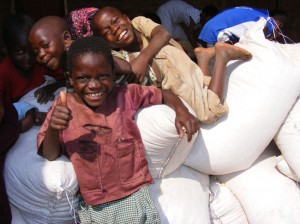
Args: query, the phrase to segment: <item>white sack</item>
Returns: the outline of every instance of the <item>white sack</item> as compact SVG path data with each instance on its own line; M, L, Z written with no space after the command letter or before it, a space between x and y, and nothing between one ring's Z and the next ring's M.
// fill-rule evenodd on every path
M30 130L20 135L17 141L9 151L6 158L4 175L8 197L11 204L16 207L26 222L31 224L40 223L74 223L74 209L77 205L77 200L74 196L78 189L76 176L71 162L64 156L62 156L56 160L51 162L37 155L37 142L36 138L39 128L38 126L33 126ZM53 102L41 105L37 101L33 94L36 88L22 97L20 101L25 101L34 105L41 111L46 112ZM58 94L59 90L57 90L56 95Z
M70 211L72 207L76 207L77 201L74 195L78 189L76 176L72 164L66 157L62 156L56 160L51 162L37 155L36 141L36 137L39 127L33 127L28 131L20 135L19 139L9 151L6 158L4 177L6 184L6 188L10 203L16 207L20 212L23 218L26 222L31 224L40 223L74 223L73 215Z
M12 217L11 224L26 224L26 222L24 221L20 212L17 208L10 204L11 214L12 212Z
M249 224L245 213L240 203L236 197L226 185L219 182L214 178L212 176L210 184L210 206L211 220L212 224Z
M300 179L300 98L299 96L293 107L276 135L274 139L283 156L285 160L296 176L295 179Z
M275 144L271 144L258 159L252 167L244 171L234 173L220 176L217 176L219 180L226 184L236 196L244 210L250 223L257 224L299 224L300 222L299 216L300 212L300 190L295 182L281 174L276 168L277 160L274 150L278 150Z
M229 111L228 115L221 118L215 124L209 125L202 125L201 132L197 138L190 154L184 164L204 173L218 175L230 173L249 168L262 152L273 138L300 93L300 44L281 44L265 40L262 30L266 20L260 20L248 32L246 36L242 37L237 45L251 52L253 56L251 60L246 62L234 61L227 66L227 75L229 78L228 87L224 88L227 92L226 101L229 107Z
M161 179L156 179L154 184L149 186L149 190L159 211L162 224L202 224L210 224L209 205L209 180L208 175L198 172L182 165L177 170Z
M148 166L153 178L160 178L171 173L181 165L187 157L191 150L194 142L198 133L194 134L192 140L188 143L186 135L181 139L180 139L175 126L175 113L173 109L165 105L155 105L139 110L135 116L135 118L141 134L145 150L146 157L148 162ZM183 101L193 115L194 114L193 110Z
M278 162L276 166L279 171L286 176L295 181L300 182L300 180L295 173L290 167L287 163L285 159L284 160L283 156L278 156L277 159Z

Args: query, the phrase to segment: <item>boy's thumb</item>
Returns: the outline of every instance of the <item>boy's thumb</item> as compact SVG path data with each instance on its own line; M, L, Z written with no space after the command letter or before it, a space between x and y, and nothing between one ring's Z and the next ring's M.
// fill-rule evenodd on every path
M61 90L63 91L60 91L60 97L61 105L62 105L67 107L67 99L65 91Z

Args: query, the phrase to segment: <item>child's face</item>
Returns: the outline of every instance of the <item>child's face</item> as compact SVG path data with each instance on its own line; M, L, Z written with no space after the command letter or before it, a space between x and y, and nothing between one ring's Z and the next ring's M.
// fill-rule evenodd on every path
M73 60L73 67L71 71L70 78L70 82L74 89L76 93L82 100L86 105L92 109L96 109L97 107L101 106L110 94L113 88L114 73L111 64L104 59L103 55L99 54L91 53L87 53L87 54L75 57Z
M33 67L34 63L34 57L32 53L32 49L29 42L27 37L24 33L14 38L14 40L12 46L8 48L8 53L12 61L16 67L23 71L27 71L31 69Z
M131 45L134 39L134 31L130 20L126 15L122 14L118 11L114 10L105 10L101 11L94 17L93 22L93 26L98 28L98 33L94 33L97 35L101 36L108 41L109 45L114 48L125 48Z
M62 65L65 58L66 50L65 39L64 41L63 33L59 34L58 34L50 29L43 28L39 28L31 31L29 35L29 40L32 46L33 51L36 56L36 58L37 62L43 65L52 70L56 70L60 68Z

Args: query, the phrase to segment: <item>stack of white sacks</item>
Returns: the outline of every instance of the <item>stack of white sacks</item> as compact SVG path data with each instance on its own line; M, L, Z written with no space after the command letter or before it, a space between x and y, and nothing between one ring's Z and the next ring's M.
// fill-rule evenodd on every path
M300 108L299 98L300 92L300 44L284 45L268 41L264 38L262 29L266 21L260 20L241 40L238 44L252 53L253 58L246 62L234 61L227 66L228 85L226 89L226 100L230 109L229 114L211 125L202 125L198 134L188 143L185 138L179 139L174 125L175 113L165 105L154 106L140 110L136 117L137 122L141 132L150 169L155 181L149 188L160 212L163 224L234 223L273 224L300 223L300 191L297 182L300 176ZM75 174L69 161L63 156L52 162L47 161L36 154L36 135L39 128L35 127L21 135L14 147L8 153L5 168L5 181L13 213L13 224L31 223L74 223L76 218L76 194L78 187ZM23 100L34 102L31 91ZM46 110L50 104L40 108Z

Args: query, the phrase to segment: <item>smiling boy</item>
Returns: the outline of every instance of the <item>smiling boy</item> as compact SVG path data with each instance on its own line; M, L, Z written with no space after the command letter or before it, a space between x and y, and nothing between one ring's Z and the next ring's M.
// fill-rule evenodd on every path
M159 214L146 186L154 182L148 168L140 132L134 119L134 115L138 109L151 105L163 103L173 108L176 114L176 127L181 137L183 133L182 126L186 128L189 141L199 128L199 122L188 110L179 99L168 90L161 90L153 86L143 86L135 84L131 84L115 87L113 83L115 74L113 60L109 46L102 38L93 36L76 40L68 52L67 66L69 73L70 82L74 88L74 93L62 94L60 98L55 101L38 135L39 154L50 160L54 160L66 150L75 169L82 197L79 208L79 215L81 223L121 223L160 224Z
M251 53L239 47L222 44L216 45L214 51L201 52L202 56L197 56L199 60L204 60L208 62L215 57L215 63L213 73L211 79L203 76L208 76L208 72L203 74L199 66L192 61L183 51L175 47L172 43L161 48L152 60L157 64L159 69L162 74L162 89L169 89L177 95L184 99L194 110L199 120L204 123L211 123L228 112L228 107L223 102L223 94L226 66L230 60L246 60L251 58ZM95 35L101 36L106 39L111 47L120 49L126 51L130 54L137 52L142 52L146 47L150 47L150 41L152 40L152 31L159 25L144 17L135 17L132 21L124 14L116 8L108 6L100 9L95 15L91 24ZM204 72L208 71L209 63L199 63L201 66L205 64ZM151 47L157 47L153 43Z
M66 66L66 55L69 48L73 42L70 32L65 22L62 18L55 16L46 16L35 23L30 31L29 36L29 41L33 49L37 62L52 70L63 69L65 72ZM119 58L115 57L114 56L114 60L116 72L117 75L131 75L131 67L129 63Z

